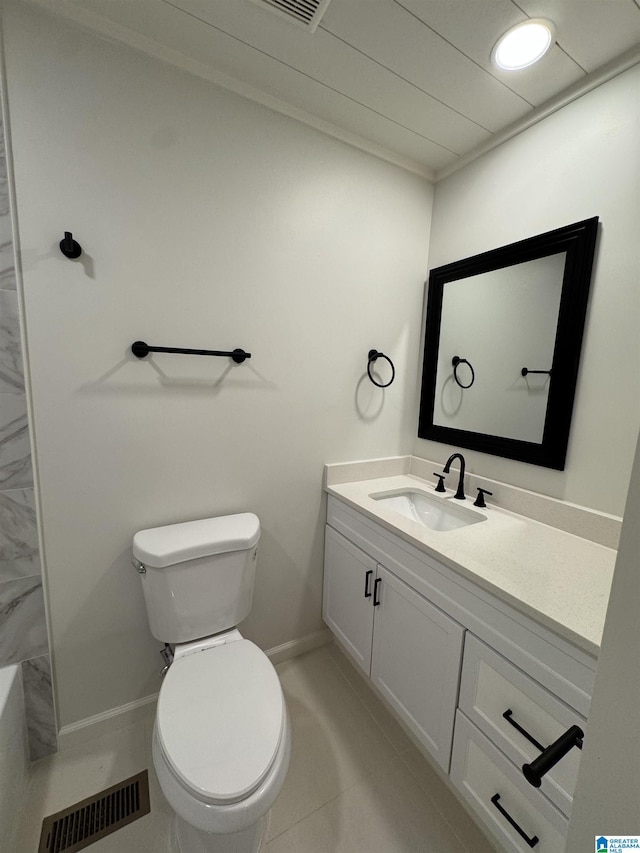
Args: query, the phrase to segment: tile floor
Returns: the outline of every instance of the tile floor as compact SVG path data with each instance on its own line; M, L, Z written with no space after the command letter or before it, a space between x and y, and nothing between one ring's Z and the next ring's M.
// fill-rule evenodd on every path
M273 810L264 853L437 853L491 853L494 849L339 649L333 644L277 665L292 721L293 751L287 779ZM150 744L154 712L152 708L137 722L96 738L33 764L33 773L14 853L36 853L42 818L149 767L151 813L88 848L94 853L170 853L170 811L153 774Z

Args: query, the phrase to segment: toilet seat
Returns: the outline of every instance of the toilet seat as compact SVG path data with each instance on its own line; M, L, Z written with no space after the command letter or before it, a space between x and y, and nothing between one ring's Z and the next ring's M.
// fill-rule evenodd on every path
M206 803L222 805L236 803L250 796L268 775L280 747L286 716L281 686L275 670L266 655L249 640L240 639L218 645L177 658L168 671L159 695L156 722L158 742L167 764L180 782L194 796Z

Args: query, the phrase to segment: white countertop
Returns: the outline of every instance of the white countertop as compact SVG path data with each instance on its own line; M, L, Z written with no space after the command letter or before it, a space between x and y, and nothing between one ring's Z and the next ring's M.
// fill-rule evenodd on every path
M476 510L469 498L462 504L485 516L487 521L447 531L432 530L373 500L369 494L401 489L418 489L443 499L452 499L451 489L441 496L435 494L433 484L409 474L398 475L326 486L326 491L380 524L417 548L430 555L590 654L598 656L616 557L615 550L495 506Z

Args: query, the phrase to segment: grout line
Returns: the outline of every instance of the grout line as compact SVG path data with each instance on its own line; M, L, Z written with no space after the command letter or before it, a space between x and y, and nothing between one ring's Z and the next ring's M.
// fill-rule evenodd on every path
M422 783L414 771L405 759L412 749L416 750L423 761L428 761L412 743L404 750L399 750L386 734L379 723L355 689L347 676L329 652L329 658L342 677L347 683L359 701L395 752L421 792L427 797L460 844L466 853L476 853L468 848L464 841L458 834L455 827L447 817L436 800ZM385 711L386 709L372 690L371 695L381 706ZM446 785L438 777L434 770L436 781L448 790ZM455 799L459 809L472 820L472 819ZM334 642L330 644L337 649L339 653L344 654ZM489 843L484 834L480 833L485 840ZM358 673L354 670L356 677ZM345 655L345 659L349 663Z
M346 794L359 786L366 786L372 780L386 772L381 770L377 772L369 771L361 778L349 785L343 790L333 796L288 827L272 837L265 845L265 849L264 853L268 853L270 843L283 836L295 827L302 823ZM462 845L467 853L474 853L474 851L469 851ZM393 761L400 759L400 754Z
M474 853L474 851L469 851L466 845L457 833L455 827L451 823L440 807L437 801L431 796L418 777L410 765L405 760L403 755L410 750L406 750L400 757L408 771L411 775L415 782L425 795L430 799L439 815L440 815L446 824L451 830L453 834L467 853Z
M290 826L275 835L266 842L265 847L265 853L267 853L269 845L278 838L280 838L291 830L317 813L336 800L359 783L355 782L343 791L331 797L326 801L310 812L302 817Z
M300 824L357 786L363 784L367 779L376 777L376 773L369 771L364 778L355 781L300 818L285 829L272 837L265 843L265 853L268 853L268 847L274 840L281 837ZM366 707L338 666L332 657L328 650L334 643L329 643L305 653L304 655L311 654L324 650L327 654L331 663L346 682L349 687L365 710L369 713ZM297 659L296 658L281 662L284 663Z
M405 755L411 750L408 749L399 755L401 759L418 786L431 801L439 814L451 830L453 834L467 853L475 853L475 849L470 849L458 833L455 826L443 811L438 803L424 786L412 768L405 759ZM488 845L490 845L490 841L481 830L479 826L467 811L460 803L454 793L451 790L451 794L455 801L456 805L459 809L469 820ZM434 770L435 780L449 791L448 787L442 782ZM420 757L427 763L426 758L420 754Z
M385 732L380 723L373 714L364 701L360 696L347 676L329 653L330 660L357 699L360 704L376 726L384 738L390 745L399 758L402 758L402 753ZM379 702L373 691L371 694L374 699ZM381 705L385 711L384 706Z

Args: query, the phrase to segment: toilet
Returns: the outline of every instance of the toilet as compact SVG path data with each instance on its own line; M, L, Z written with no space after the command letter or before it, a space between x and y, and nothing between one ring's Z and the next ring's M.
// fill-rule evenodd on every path
M287 710L279 679L269 659L255 644L243 638L235 626L249 614L252 604L260 523L254 513L243 513L141 530L133 538L133 561L140 575L151 632L156 639L173 647L173 661L167 670L159 693L152 745L153 762L162 791L174 811L173 830L175 848L182 853L257 853L266 832L269 810L281 789L289 766L291 739Z

